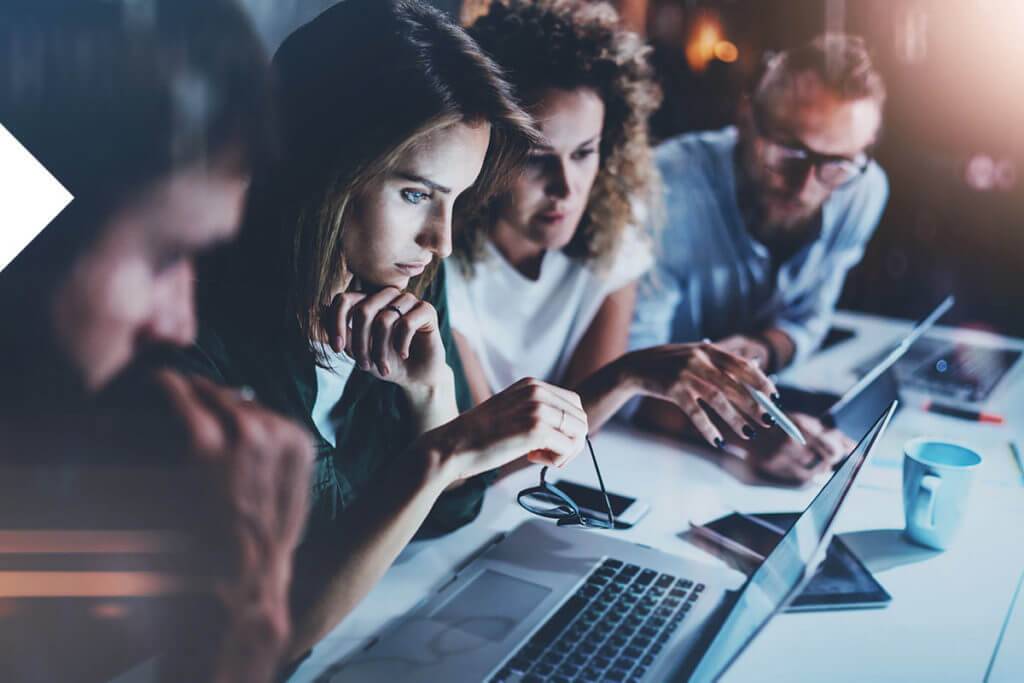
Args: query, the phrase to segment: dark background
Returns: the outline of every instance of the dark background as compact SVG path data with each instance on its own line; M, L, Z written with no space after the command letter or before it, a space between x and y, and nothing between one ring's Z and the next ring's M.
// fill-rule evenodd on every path
M890 177L890 202L862 263L848 278L841 307L906 318L918 318L949 292L957 295L959 304L945 321L1024 336L1024 13L1024 0L723 0L700 2L680 0L622 1L625 10L643 19L666 93L666 103L651 123L659 139L690 130L719 127L733 122L737 98L756 75L762 54L802 43L829 27L865 36L889 90L884 134L874 154ZM739 57L730 64L714 58L701 70L687 63L687 48L699 44L702 29L734 43Z
M629 23L645 34L655 47L655 61L667 98L651 124L658 140L689 130L723 127L733 121L737 99L755 77L764 53L801 44L827 28L861 34L868 42L889 89L884 135L874 154L889 175L892 196L862 264L850 274L840 304L844 308L917 319L948 293L956 293L959 303L945 321L1024 337L1024 6L1024 0L614 0ZM244 0L271 50L295 27L312 17L335 0ZM725 41L736 46L736 59L728 63L717 58L688 63L687 50L699 57L700 46ZM488 0L432 0L435 5L467 17L487 4Z

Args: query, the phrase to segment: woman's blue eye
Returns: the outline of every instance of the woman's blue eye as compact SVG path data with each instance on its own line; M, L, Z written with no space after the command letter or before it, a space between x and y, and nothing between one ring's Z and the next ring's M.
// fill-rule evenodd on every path
M420 203L425 199L429 198L428 194L423 192L405 189L400 192L404 200L411 204L415 205Z

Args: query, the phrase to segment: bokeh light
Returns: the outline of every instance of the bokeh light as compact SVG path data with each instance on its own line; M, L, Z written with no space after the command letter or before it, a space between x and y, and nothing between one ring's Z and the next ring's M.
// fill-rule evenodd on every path
M714 49L714 56L721 61L727 63L734 63L738 58L739 54L738 49L735 44L727 40L722 40L715 44Z
M686 58L691 69L697 72L702 72L715 57L715 48L723 39L721 22L717 15L709 11L701 13L694 23L690 38L686 47Z

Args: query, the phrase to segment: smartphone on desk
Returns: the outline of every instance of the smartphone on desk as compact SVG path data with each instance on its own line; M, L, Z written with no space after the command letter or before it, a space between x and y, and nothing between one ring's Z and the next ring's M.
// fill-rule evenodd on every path
M566 480L559 480L554 484L576 502L584 512L599 518L607 518L607 511L602 493L599 489ZM621 494L608 491L608 496L612 511L617 522L625 526L633 526L649 511L650 507L646 502Z
M785 534L787 528L780 528L757 517L736 512L712 522L706 525L706 528L739 544L752 551L762 558L768 556Z

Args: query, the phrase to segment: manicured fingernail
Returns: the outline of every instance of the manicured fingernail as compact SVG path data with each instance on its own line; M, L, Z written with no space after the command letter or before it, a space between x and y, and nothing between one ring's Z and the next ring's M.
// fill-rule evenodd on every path
M775 422L774 418L769 413L765 413L762 415L762 419L766 426L770 427L774 426Z
M724 447L724 440L720 437L716 437L714 441L714 444L717 449L723 449Z
M770 397L773 402L777 406L781 408L782 407L781 402L781 397L779 393L773 393Z
M756 434L755 430L749 425L744 425L742 429L743 434L749 439L755 438Z

